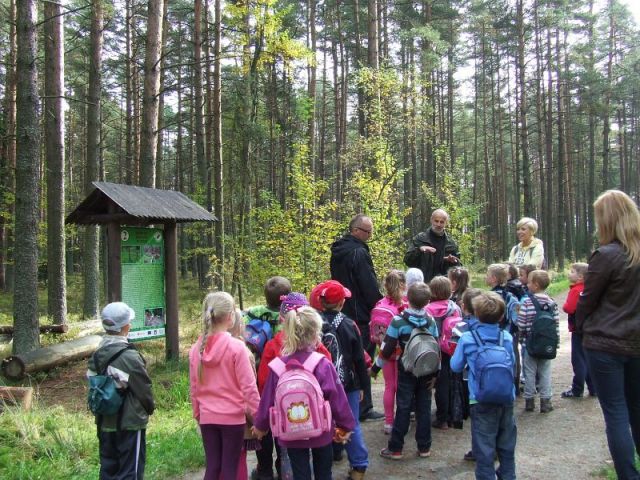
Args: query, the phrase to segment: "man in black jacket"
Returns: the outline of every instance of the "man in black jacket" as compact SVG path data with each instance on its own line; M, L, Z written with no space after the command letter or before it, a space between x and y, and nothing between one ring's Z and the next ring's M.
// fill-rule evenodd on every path
M349 224L349 232L332 244L330 265L331 277L339 282L351 291L352 295L344 304L343 312L356 323L360 331L364 349L373 358L375 351L375 344L370 341L369 329L370 313L375 305L382 297L368 246L366 242L370 239L373 231L373 223L370 217L362 214L356 214ZM370 386L364 389L364 399L361 405L360 412L361 421L366 420L381 419L385 415L374 411L371 396Z
M448 215L443 209L437 209L432 213L431 220L431 226L424 232L419 233L413 239L411 248L407 251L404 257L404 261L407 266L421 269L424 275L424 282L427 283L434 277L440 275L447 275L448 269L452 266L460 264L460 256L457 245L446 233L445 229L448 222Z

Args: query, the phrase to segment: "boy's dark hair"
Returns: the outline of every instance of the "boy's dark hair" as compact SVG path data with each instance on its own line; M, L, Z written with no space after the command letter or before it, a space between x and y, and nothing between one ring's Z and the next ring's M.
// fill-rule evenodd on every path
M517 279L518 275L518 268L512 263L507 263L508 269L508 280L510 280Z
M528 264L522 264L524 265L519 265L518 268L519 271L525 271L528 276L532 271L536 270L536 268L534 265Z
M416 309L421 309L425 307L429 302L431 298L431 292L429 287L426 283L422 282L417 282L409 287L407 294L407 297L410 307Z
M273 276L267 280L264 289L264 294L268 307L274 310L278 309L283 301L279 298L292 292L291 282L286 278L281 276Z
M543 290L546 290L550 283L550 278L548 272L541 270L535 270L528 274L528 283L534 282L539 287Z
M466 312L473 313L474 311L472 301L479 295L483 293L483 290L476 288L469 288L464 292L462 299L464 309Z
M505 304L501 296L495 292L483 292L475 297L472 302L474 314L478 318L480 322L488 324L496 324L503 318L505 310Z
M436 276L429 282L429 286L431 293L431 300L436 301L442 300L449 299L451 295L451 282L447 277L443 276Z

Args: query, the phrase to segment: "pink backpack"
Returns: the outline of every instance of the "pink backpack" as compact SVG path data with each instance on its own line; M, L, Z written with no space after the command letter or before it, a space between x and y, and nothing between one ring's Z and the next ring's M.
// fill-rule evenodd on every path
M459 307L453 302L449 300L449 306L442 323L442 329L439 340L440 346L442 352L452 356L456 348L457 342L452 341L452 335L455 327L462 319L461 313Z
M370 338L373 343L380 345L385 337L387 329L391 322L394 316L400 315L404 309L404 305L399 306L390 298L386 296L377 302L370 315Z
M275 401L269 412L270 418L270 426L273 436L285 441L307 440L317 437L332 430L332 416L329 402L325 400L317 379L313 373L318 364L322 360L323 355L313 351L302 365L296 360L290 360L286 363L278 357L269 363L269 367L279 378L275 391Z

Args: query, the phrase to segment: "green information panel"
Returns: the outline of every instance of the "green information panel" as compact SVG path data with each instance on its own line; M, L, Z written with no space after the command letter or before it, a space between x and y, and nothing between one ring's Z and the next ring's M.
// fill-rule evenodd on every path
M136 341L164 337L165 331L164 243L162 230L153 228L121 227L122 300L135 310L135 317L128 337L130 341Z

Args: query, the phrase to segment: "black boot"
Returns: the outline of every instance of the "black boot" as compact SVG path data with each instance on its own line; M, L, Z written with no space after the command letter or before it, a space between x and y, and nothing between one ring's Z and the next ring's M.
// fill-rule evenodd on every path
M554 409L550 399L541 399L540 402L540 413L547 413L553 411Z
M529 398L525 399L525 411L528 412L533 412L535 408L535 399L533 398Z

